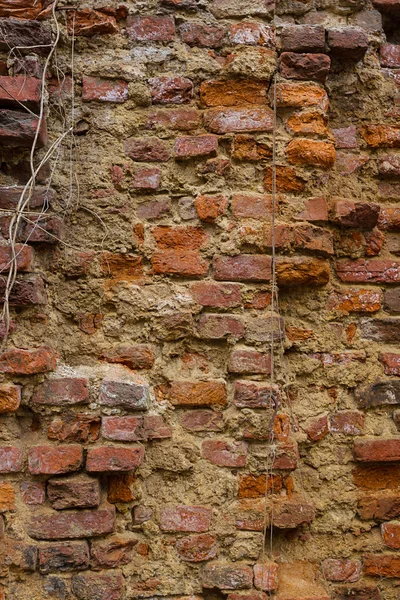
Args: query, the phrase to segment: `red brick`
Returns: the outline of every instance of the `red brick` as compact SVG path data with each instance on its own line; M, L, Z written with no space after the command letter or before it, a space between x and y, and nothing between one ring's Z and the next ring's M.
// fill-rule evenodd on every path
M215 412L211 410L191 410L182 415L180 420L182 427L190 431L221 431L223 427L223 421L221 413Z
M16 243L15 248L15 254L18 271L30 271L32 266L33 256L33 249L29 246L24 246ZM4 273L9 271L13 258L13 254L10 246L0 246L0 272Z
M229 467L242 467L246 466L248 445L244 442L228 442L217 440L205 440L202 444L202 449L203 457L218 466Z
M390 353L382 353L380 359L384 365L384 371L386 375L400 375L400 354Z
M144 455L144 448L139 446L127 448L125 447L117 447L106 446L102 447L94 448L88 450L86 462L86 470L89 472L99 472L126 471L135 470L142 462Z
M72 442L92 442L98 439L100 427L100 419L101 418L80 413L67 413L60 417L56 417L49 425L47 433L49 439L54 439L59 441Z
M191 249L200 248L206 246L209 240L207 232L203 228L190 226L184 227L156 226L152 230L152 234L156 241L159 248L166 249L171 248L175 249L180 248L187 248Z
M321 221L323 222L328 220L328 208L326 199L322 197L318 197L314 198L311 198L304 203L304 210L296 215L294 219L310 221L315 222Z
M22 450L19 448L11 446L2 446L0 449L0 473L11 473L18 472L22 470L23 463L22 454Z
M295 164L319 166L323 168L328 169L334 165L336 156L334 145L332 144L317 140L299 139L294 139L289 144L286 150L289 162Z
M168 16L152 16L128 16L127 20L126 29L129 38L136 42L150 42L154 41L169 42L174 40L175 36L175 28L174 19Z
M381 66L385 67L394 68L400 68L400 46L393 44L383 44L380 48L380 58Z
M227 315L211 314L207 313L200 316L198 323L197 330L200 337L204 339L221 339L232 336L235 338L240 338L244 336L245 330L244 325L240 319L232 315Z
M243 254L231 257L229 256L214 256L213 267L214 265L214 277L216 280L229 281L269 281L271 276L271 257L264 255Z
M364 574L366 575L378 577L386 577L390 578L393 577L400 578L400 557L394 554L369 554L364 556L363 569Z
M245 45L256 46L263 45L271 48L275 48L275 33L273 28L260 22L244 21L230 25L228 36L230 45Z
M291 561L280 564L279 573L279 593L276 600L331 600L331 594L326 591L326 583L320 578L317 564L303 560Z
M0 141L3 146L10 147L30 148L35 138L36 132L39 122L37 118L28 113L17 110L0 109ZM41 126L37 144L37 148L43 147L47 142L47 133L46 122L44 119Z
M323 88L315 84L309 83L279 83L277 86L277 103L278 107L283 107L302 108L316 106L323 110L327 110L329 105L327 94Z
M361 518L365 520L390 520L400 516L400 499L398 491L388 491L386 492L377 492L372 495L370 494L360 497L358 504L358 512Z
M89 564L89 548L87 542L73 542L65 543L59 544L46 545L40 547L38 556L39 560L39 571L45 574L53 572L65 572L73 570L83 570L88 568Z
M20 104L22 104L32 111L38 111L40 105L41 91L41 81L37 78L25 76L10 77L6 76L0 76L0 106L8 108L20 108Z
M201 506L166 506L161 509L160 524L161 531L178 532L189 532L200 533L207 532L210 527L212 510Z
M52 217L33 217L30 222L24 221L20 223L17 233L17 241L22 242L38 243L55 244L59 243L61 237L63 232L63 222L61 218L56 216ZM9 233L10 217L0 217L0 229L4 237L9 239Z
M225 33L225 31L223 27L216 25L210 25L203 23L191 22L187 21L179 27L179 32L183 42L184 42L191 46L198 46L208 48L217 48L222 46Z
M109 350L100 357L107 362L125 365L130 369L135 370L149 369L153 366L155 357L152 347L146 344L138 344L130 346L118 346Z
M380 206L374 203L360 202L356 202L347 199L335 198L334 201L334 208L332 218L334 222L342 226L365 229L373 229L378 221L380 210Z
M0 186L0 208L14 210L16 207L21 197L24 187L22 186L15 185L11 186ZM50 205L55 199L55 192L53 189L38 185L37 185L31 195L30 202L30 208L40 208L44 205Z
M382 304L382 293L380 290L362 289L355 289L348 289L342 292L335 292L330 297L327 304L327 309L330 310L341 311L345 313L368 313L380 311Z
M224 214L228 206L228 199L224 196L220 194L215 196L201 195L197 197L194 204L198 215L201 220L212 223L214 221L220 216Z
M168 77L162 76L149 79L150 90L153 104L180 104L188 102L193 98L193 85L192 81L186 78L178 76L176 77Z
M271 358L269 354L251 349L246 349L235 349L231 354L228 367L229 372L244 374L256 374L254 373L270 374L271 368Z
M209 534L202 534L198 535L195 535L182 538L178 540L175 546L179 556L183 560L189 562L202 562L216 557L218 553L218 546L216 538Z
M323 83L325 82L330 70L330 58L324 54L299 54L291 52L283 52L280 58L280 70L282 77L288 79L317 81Z
M334 595L331 600L382 600L382 597L378 588L379 587L368 585L359 585L355 586L335 586Z
M167 426L161 416L154 415L142 417L124 416L120 417L116 416L103 417L102 422L102 436L106 439L118 441L145 441L153 439L161 439L171 437L172 433L171 428Z
M254 584L256 588L265 591L270 592L276 590L278 586L278 564L273 562L268 562L264 563L255 564L253 568L254 570Z
M302 52L325 52L325 28L321 25L285 25L282 30L280 41L281 47L283 51Z
M362 127L361 132L365 141L370 147L374 148L387 147L396 148L400 147L400 126L383 125L373 124L367 124Z
M192 285L191 290L194 300L202 306L217 308L230 308L238 306L241 304L241 284L217 283L209 282L203 281L205 282L198 282Z
M394 521L393 522L383 523L381 526L381 531L384 544L389 547L395 549L400 549L400 521Z
M321 569L325 578L330 581L337 582L346 582L353 583L359 580L361 572L361 562L347 559L326 559L321 564Z
M51 371L56 368L56 357L53 349L42 347L37 349L29 350L14 348L3 352L0 356L0 372L22 375L29 375L39 373L43 373Z
M289 117L286 122L286 127L289 132L295 135L306 135L310 134L322 137L327 137L331 135L330 131L328 128L328 121L327 116L319 111L314 109L307 112L296 112Z
M344 260L337 261L336 266L336 271L338 276L341 281L350 282L356 282L394 283L400 280L400 263L394 261L377 259L373 260L367 260L363 259L355 260Z
M260 194L241 193L239 194L234 194L232 201L232 209L235 216L239 218L247 218L262 219L266 220L270 217L272 210L272 198L270 195Z
M129 380L112 380L104 379L101 385L100 390L99 405L124 408L130 410L145 410L148 408L149 396L149 385L142 377L132 374Z
M357 148L357 130L356 126L351 126L335 129L332 132L335 138L335 144L336 148L343 148L350 149Z
M113 532L115 521L115 508L110 506L105 508L97 510L74 511L62 512L54 511L38 512L32 515L32 519L27 525L26 530L29 536L35 539L46 539L50 540L55 539L82 538L97 536Z
M15 510L15 493L14 486L10 483L0 483L0 512L13 511Z
M83 460L83 454L81 446L77 445L63 445L58 447L50 446L36 446L30 449L28 455L28 467L30 472L35 475L53 475L66 473L77 470L81 467Z
M216 156L218 149L218 137L214 135L201 135L199 136L192 136L178 137L175 142L174 149L175 157L178 159L188 159L209 156Z
M379 160L378 165L379 174L385 177L398 177L400 174L400 157L396 154L386 154ZM389 197L392 194L388 193ZM381 208L384 209L384 207Z
M387 439L374 438L370 439L359 439L354 442L354 456L356 460L366 462L379 462L400 460L400 438Z
M400 231L400 208L396 207L387 206L383 206L380 211L379 220L379 228L384 230L393 231Z
M89 572L73 575L71 588L75 596L80 600L121 600L124 593L124 579L120 571L111 571L103 573L93 573Z
M158 168L154 167L155 168L143 168L135 171L133 178L133 188L138 190L149 191L156 190L160 187L161 181L161 172Z
M163 110L153 111L148 116L146 124L146 128L151 129L168 129L180 131L190 131L198 128L200 124L200 112L193 108L179 108L181 109Z
M278 386L269 384L250 381L235 381L234 396L233 403L239 408L273 408L280 403L280 391Z
M48 498L53 508L59 510L73 508L88 508L97 507L100 503L100 485L98 480L83 474L68 477L58 478L53 478L48 481L47 488Z
M82 78L82 101L85 102L94 101L118 103L124 103L128 98L128 84L125 80L111 79L109 80L96 77L84 76Z
M62 406L80 404L87 404L89 401L88 395L87 380L82 378L65 378L61 379L54 379L46 381L36 388L31 400L32 404L49 405Z
M334 433L342 433L346 435L359 435L364 432L365 416L363 413L356 411L348 411L344 410L336 413L330 418L330 431Z
M232 158L237 160L241 160L253 162L257 162L270 159L272 156L272 150L269 144L257 141L253 136L246 134L236 135L232 141L230 150Z
M0 386L0 414L12 413L16 412L20 405L21 397L21 387L16 385L8 384L4 384Z
M313 419L306 425L305 430L309 438L313 441L318 441L324 438L329 432L329 428L328 419L326 415L321 415L321 416Z
M207 107L235 107L243 107L248 104L253 105L266 105L268 101L267 99L266 88L264 84L259 82L246 79L247 80L233 80L223 81L215 80L203 81L200 86L200 99L202 104Z
M68 32L71 36L73 34L77 36L91 37L104 34L112 34L118 32L118 27L115 18L102 12L90 9L84 9L71 12L68 12Z
M21 497L23 502L28 505L35 505L44 504L46 499L46 490L44 482L34 481L25 481L21 483Z
M396 404L400 403L400 382L395 380L386 380L382 381L377 381L371 385L363 386L356 390L355 397L360 408L368 408L378 406Z
M231 564L229 563L209 563L204 568L202 576L202 588L215 588L225 590L231 590L251 588L253 579L253 571L249 566L238 563Z
M368 35L364 30L358 27L341 27L333 28L328 30L328 44L331 55L342 60L359 62L363 58L368 48Z
M258 107L216 108L207 110L204 114L204 121L205 127L214 133L221 134L233 132L272 131L273 127L273 112L269 107Z
M170 151L168 145L163 141L156 138L130 138L124 141L124 150L125 154L135 161L140 162L166 162L170 157Z

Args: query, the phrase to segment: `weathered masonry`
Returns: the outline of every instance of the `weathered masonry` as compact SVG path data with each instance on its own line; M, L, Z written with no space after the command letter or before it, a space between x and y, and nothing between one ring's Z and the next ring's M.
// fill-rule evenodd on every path
M399 600L400 589L400 0L271 0L0 0L0 457L0 600Z

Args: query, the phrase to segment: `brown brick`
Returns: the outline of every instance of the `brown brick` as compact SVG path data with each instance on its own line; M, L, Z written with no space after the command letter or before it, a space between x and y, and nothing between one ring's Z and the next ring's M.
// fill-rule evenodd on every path
M331 295L328 301L327 306L328 310L342 311L345 313L367 313L380 311L382 304L382 293L380 290L362 289L353 288L342 292L336 292Z
M380 357L381 362L383 362L384 366L384 370L385 374L390 375L400 375L400 354L390 353L383 353Z
M385 492L379 492L374 494L370 494L360 497L358 504L358 512L361 519L368 520L389 520L397 518L400 516L400 495L398 491L389 491Z
M132 553L133 549L138 545L139 541L137 538L133 537L131 533L127 533L123 534L118 534L110 536L105 539L95 540L92 541L91 546L92 568L96 569L96 570L104 568L115 568L125 564L129 564L133 560Z
M350 27L341 27L333 28L328 30L328 44L331 55L342 60L358 62L363 58L368 48L368 35L362 28L348 26Z
M15 493L14 486L10 483L0 483L0 513L7 511L15 510Z
M93 573L89 572L73 575L71 588L75 596L80 600L121 600L124 592L124 579L120 571L116 570L102 573Z
M292 287L306 285L318 286L327 284L330 277L329 265L326 261L315 259L311 259L304 257L287 258L283 257L279 257L276 264L276 270L278 285L284 287Z
M186 429L190 431L221 431L223 428L223 421L221 413L210 410L203 410L191 410L184 413L181 417L180 424Z
M396 578L400 577L400 557L394 554L368 554L364 556L363 571L365 575L380 577L396 577Z
M361 132L363 138L368 145L373 148L387 147L394 148L400 147L400 126L383 125L373 124L367 124L362 127Z
M171 383L168 395L168 399L171 404L175 406L218 406L225 405L227 401L227 395L225 382L217 381L201 381L197 382L187 381L176 381Z
M154 137L155 138L130 138L124 141L124 153L136 162L167 162L171 154L168 146L165 142Z
M86 508L97 507L100 503L100 485L97 479L82 474L70 477L62 478L53 478L48 481L47 488L48 498L53 508L59 510L69 508Z
M254 584L256 588L264 591L269 592L276 590L278 586L278 564L273 562L266 562L262 563L255 564L253 568L254 572Z
M111 349L100 357L107 362L125 365L130 369L135 370L150 369L154 363L154 353L151 346L144 344L135 344L137 345L125 346L118 346Z
M361 322L361 336L366 339L371 339L377 341L381 341L389 343L397 343L400 339L400 320L393 318L383 319L365 320Z
M328 169L334 165L336 157L335 148L333 144L328 143L317 140L299 139L294 139L289 144L286 150L289 162L295 164L319 166L323 168Z
M197 330L200 337L204 339L221 339L232 336L237 339L243 337L245 332L245 327L241 319L233 315L223 315L206 313L200 316L197 327Z
M367 408L385 405L400 404L400 381L392 380L379 380L370 385L362 386L356 390L355 397L360 408Z
M202 588L214 588L226 590L246 589L252 587L253 577L253 570L247 565L224 563L209 563L204 568L202 576Z
M44 482L34 481L23 481L20 486L21 492L21 497L23 502L28 505L37 505L44 504L46 499L46 490Z
M384 544L389 547L393 549L400 549L400 521L394 521L390 522L381 524L381 531Z
M81 413L73 413L69 412L63 414L63 416L57 417L51 422L47 430L48 438L66 442L93 442L98 438L100 429L100 419L101 418Z
M242 467L246 466L247 458L247 451L248 447L245 442L231 442L233 443L217 440L207 440L202 443L202 449L203 457L216 465L226 467Z
M386 290L384 299L384 303L385 309L389 311L389 312L398 313L400 312L400 287L395 289Z
M175 140L174 149L174 154L176 159L188 159L211 156L216 156L218 151L218 137L214 135L200 135L198 136L191 136L179 137Z
M196 197L194 205L195 205L196 211L200 219L203 221L211 223L221 216L225 213L229 203L227 198L224 195L220 194L215 196L207 195L200 195Z
M275 48L275 32L273 28L269 26L267 26L260 22L246 21L241 21L230 26L228 34L230 45L250 45L254 46L263 45L271 48Z
M325 111L328 109L329 102L326 92L323 88L315 84L307 83L279 83L277 86L277 105L280 107L285 107L302 108L314 106L318 107Z
M191 46L198 46L208 48L216 48L221 47L223 43L223 39L225 35L225 31L223 27L216 25L210 25L203 23L191 22L187 21L179 27L179 32L183 42L184 42Z
M0 109L0 141L3 146L10 147L30 148L34 140L39 122L37 117L32 116L31 114L16 110ZM40 129L37 145L38 148L43 147L47 142L47 132L46 121L43 119Z
M270 374L271 366L271 358L269 354L255 350L242 348L243 349L235 349L231 354L228 367L229 372L243 374L254 374L259 373L266 374Z
M333 433L342 433L346 435L359 435L364 432L365 416L363 413L356 411L350 411L342 410L344 411L339 411L332 415L330 421L330 431Z
M72 542L66 543L41 546L39 549L39 571L45 574L53 572L66 572L74 570L84 570L88 568L89 564L89 548L87 542Z
M21 387L16 385L8 384L4 384L0 386L0 414L11 413L16 412L20 405L21 397Z
M178 76L174 77L167 77L163 76L149 79L150 90L153 104L180 104L188 102L193 98L193 85L192 81L186 78Z
M68 21L68 31L71 36L73 34L78 36L91 37L103 34L112 34L117 32L118 30L117 24L115 18L102 12L90 9L75 10L73 15L69 14L67 15Z
M331 62L329 57L324 54L299 54L291 52L285 52L281 54L280 61L280 71L283 77L287 79L316 81L324 83L329 73Z
M240 408L273 408L280 403L280 391L278 386L269 384L250 381L235 381L234 396L233 403Z
M146 410L148 407L150 390L147 382L140 377L131 375L129 380L112 380L104 379L100 387L99 405L124 408L130 410Z
M191 290L193 296L196 302L202 306L217 308L232 308L241 305L241 284L217 283L205 281L203 282L198 282L192 285Z
M241 475L239 482L238 498L264 498L267 489L269 493L279 493L282 489L282 476L273 474L264 474L262 475Z
M214 256L213 267L214 265L214 277L216 280L229 281L269 281L271 276L271 260L270 256L243 254L231 257L227 256Z
M277 191L282 192L296 193L305 189L305 180L300 176L296 172L292 167L277 165L275 169L276 177L276 187ZM272 191L273 187L273 171L272 167L267 167L265 171L264 185L268 191Z
M321 25L285 25L282 30L280 42L283 51L302 52L324 52L325 48L325 28Z
M365 229L369 230L374 228L377 224L381 208L378 204L363 202L355 202L347 199L335 198L334 201L334 211L332 216L332 220L342 226Z
M200 99L202 104L207 107L214 107L227 106L225 107L237 106L241 107L247 104L267 105L267 101L266 88L264 84L256 81L246 80L235 80L225 81L211 80L202 82L200 86Z
M146 124L146 128L151 129L168 129L180 131L190 131L198 128L200 124L200 112L193 108L179 108L177 109L158 110L149 113Z

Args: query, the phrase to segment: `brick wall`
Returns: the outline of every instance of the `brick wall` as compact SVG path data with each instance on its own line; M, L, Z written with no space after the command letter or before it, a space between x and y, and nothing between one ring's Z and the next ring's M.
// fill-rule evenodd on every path
M150 598L185 600L396 600L400 590L400 353L400 153L400 0L279 0L275 7L270 0L133 0L120 3L60 1L55 12L62 34L42 87L42 72L57 29L49 0L0 0L0 288L4 300L7 272L13 257L9 230L22 189L30 177L29 150L37 136L36 165L71 124L74 129L39 172L29 206L15 235L18 275L10 296L10 335L0 357L0 600L124 600ZM45 118L38 132L38 113L44 93ZM279 291L279 305L272 301L274 270Z

